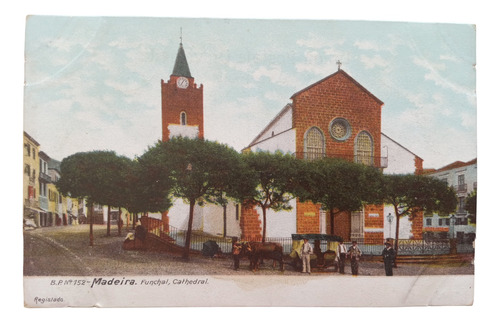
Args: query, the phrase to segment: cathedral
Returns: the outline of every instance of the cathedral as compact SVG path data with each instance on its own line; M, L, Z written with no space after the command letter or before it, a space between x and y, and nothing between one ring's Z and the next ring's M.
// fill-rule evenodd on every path
M384 134L381 128L383 102L342 69L338 61L338 71L291 95L291 99L243 151L279 151L291 154L298 158L310 160L323 157L340 158L374 167L390 174L422 173L423 160L412 152ZM191 138L204 138L203 85L197 85L190 71L183 46L181 42L170 79L166 82L161 80L162 126L162 140L166 141L175 136L185 136ZM365 205L362 210L355 212L343 212L336 216L333 224L336 234L347 240L378 244L395 232L395 221L391 221L391 207L382 205ZM262 233L262 215L259 208L242 209L240 205L233 204L228 207L227 226L222 230L222 208L210 205L196 208L193 229L217 235L222 234L240 237L244 240L260 240ZM269 211L267 218L267 237L289 237L294 233L330 233L329 218L319 205L292 200L292 211ZM187 224L187 206L178 200L164 217L168 217L169 224L183 230ZM422 219L416 218L413 222L403 219L400 238L422 238Z

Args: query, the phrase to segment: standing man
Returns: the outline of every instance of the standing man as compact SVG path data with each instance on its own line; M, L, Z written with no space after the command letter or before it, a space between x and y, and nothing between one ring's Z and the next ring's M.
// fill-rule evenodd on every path
M307 238L305 238L301 249L302 267L302 273L306 273L311 274L310 261L310 256L313 252L313 248L312 247L309 243Z
M347 254L347 249L345 245L344 246L343 241L340 241L338 246L337 249L337 253L339 268L339 273L344 274L345 262Z
M393 267L395 256L395 251L392 247L391 243L387 242L386 241L385 246L385 247L382 253L386 275L387 276L393 276Z
M356 276L358 275L359 267L359 263L360 257L362 253L358 246L356 241L353 241L351 246L348 251L351 263L351 267L352 275Z
M235 237L233 237L232 240L232 252L233 256L234 270L238 270L239 269L240 257L241 250L242 248L241 243L238 243L238 239Z

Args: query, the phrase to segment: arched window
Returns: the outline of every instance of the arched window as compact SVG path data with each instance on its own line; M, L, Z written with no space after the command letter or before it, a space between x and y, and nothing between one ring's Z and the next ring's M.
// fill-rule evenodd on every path
M359 163L372 166L373 164L373 141L371 135L365 131L361 131L356 138L355 147L355 162Z
M324 157L325 153L324 136L320 129L316 127L312 127L306 132L305 139L305 154L304 158L308 160L312 160Z
M186 125L187 123L187 117L186 112L181 112L180 117L180 124L182 125Z

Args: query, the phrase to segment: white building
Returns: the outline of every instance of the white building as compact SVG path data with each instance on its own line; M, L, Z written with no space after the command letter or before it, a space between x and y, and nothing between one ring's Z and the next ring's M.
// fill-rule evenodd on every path
M457 161L436 170L427 171L426 175L439 179L446 182L448 186L453 187L457 194L458 203L457 208L455 213L445 217L439 216L438 214L428 215L424 218L424 236L431 238L457 238L461 241L475 238L475 224L470 222L469 215L465 209L466 199L468 195L477 189L477 158L467 162Z

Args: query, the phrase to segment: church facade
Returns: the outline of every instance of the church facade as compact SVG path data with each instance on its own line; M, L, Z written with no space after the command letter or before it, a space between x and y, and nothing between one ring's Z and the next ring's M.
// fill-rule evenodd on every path
M340 158L356 163L360 163L381 169L388 169L390 173L418 173L422 168L422 159L382 133L381 128L382 102L342 69L338 71L292 95L291 100L249 145L245 150L254 151L279 151L290 154L302 159L311 160L319 158ZM342 212L334 217L334 234L341 236L347 240L363 241L367 243L380 243L391 234L385 229L393 223L387 223L391 208L383 205L365 205L362 210L355 212ZM291 233L331 233L329 219L319 205L294 200L292 212L271 212L267 217L268 236L285 236ZM255 239L254 234L260 231L254 227L260 224L259 220L246 220L252 228L242 227L242 235L249 239ZM260 218L259 210L244 210L242 218ZM417 236L421 234L419 228L411 233L410 223L406 223L408 235ZM391 153L391 168L389 168L389 149Z
M344 159L378 168L387 173L418 173L422 171L423 160L381 132L381 123L383 102L365 88L341 68L339 63L338 71L291 95L291 102L283 108L243 151L281 151L302 159L310 160L327 157ZM172 74L167 82L161 80L162 110L162 140L166 141L175 136L184 136L192 138L204 138L203 117L203 85L197 85L190 72L185 53L181 42ZM334 234L342 236L346 240L356 240L368 243L380 243L394 232L390 218L391 208L383 205L365 205L362 210L355 212L343 212L336 216L334 222ZM267 237L289 237L293 233L330 233L331 222L319 205L292 200L292 211L275 212L269 209L267 216ZM237 236L244 240L260 240L262 236L262 214L258 208L244 209L234 203L227 207L227 221L224 235ZM196 208L193 229L216 235L222 234L222 208L210 205ZM162 216L165 222L180 229L187 227L188 207L181 201L176 201L171 209ZM422 225L403 221L401 238L421 237Z

